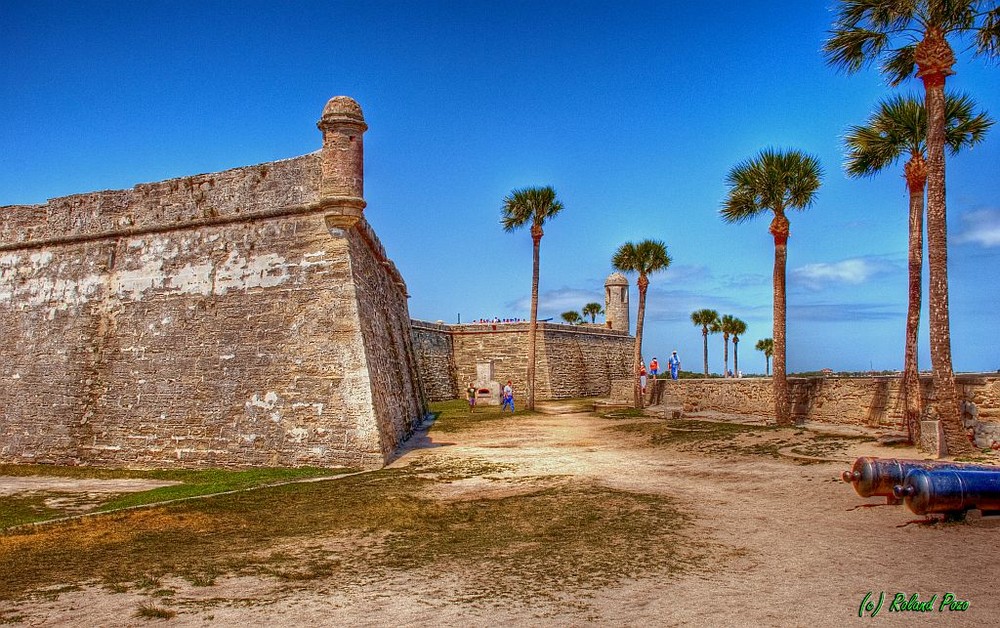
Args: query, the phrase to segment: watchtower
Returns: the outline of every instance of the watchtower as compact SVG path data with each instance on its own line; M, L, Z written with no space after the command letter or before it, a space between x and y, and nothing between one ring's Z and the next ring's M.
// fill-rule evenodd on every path
M317 125L323 134L320 194L320 201L327 212L327 222L330 227L348 228L353 226L362 215L366 204L364 199L363 150L363 134L368 128L361 109L357 102L347 96L338 96L329 100Z
M605 283L605 315L607 325L612 329L628 333L630 328L629 305L629 283L626 277L620 273L616 272L608 277Z

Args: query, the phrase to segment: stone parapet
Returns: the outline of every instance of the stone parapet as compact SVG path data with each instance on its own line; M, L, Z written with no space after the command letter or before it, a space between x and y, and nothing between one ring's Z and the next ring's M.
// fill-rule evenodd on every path
M0 206L0 250L35 248L98 239L133 237L180 229L202 227L295 211L313 211L319 209L320 157L316 153L290 159L223 171L137 185L130 189L86 193L57 198L40 205Z

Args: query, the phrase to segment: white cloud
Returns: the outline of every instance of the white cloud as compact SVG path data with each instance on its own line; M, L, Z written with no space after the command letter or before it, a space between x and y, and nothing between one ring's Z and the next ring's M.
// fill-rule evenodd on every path
M809 264L792 270L791 275L793 280L808 287L817 289L827 284L847 284L856 285L861 284L876 276L895 270L897 266L882 259L867 257L861 258L852 258L832 263L819 263Z
M975 243L987 248L1000 246L1000 210L994 209L984 209L965 213L961 217L963 227L955 236L954 241L960 243Z

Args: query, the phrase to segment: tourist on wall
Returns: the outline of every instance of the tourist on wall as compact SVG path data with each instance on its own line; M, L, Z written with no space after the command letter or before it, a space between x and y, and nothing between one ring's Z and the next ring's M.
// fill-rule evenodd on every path
M649 373L652 378L656 378L658 374L659 370L659 364L657 358L654 356L651 361L649 367Z
M680 365L680 360L675 349L668 360L668 367L672 379L677 380L679 375Z

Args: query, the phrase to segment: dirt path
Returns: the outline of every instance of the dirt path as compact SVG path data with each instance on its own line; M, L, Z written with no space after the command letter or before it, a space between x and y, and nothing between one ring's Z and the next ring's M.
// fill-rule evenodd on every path
M162 622L178 626L224 625L353 626L583 625L836 626L877 622L980 626L994 624L1000 612L993 571L999 557L998 521L992 518L959 524L897 527L917 518L902 507L881 506L878 499L863 500L838 479L844 463L803 464L787 458L704 453L671 446L651 447L645 437L607 429L616 422L583 414L555 414L521 417L490 423L479 429L414 439L414 448L391 465L461 464L472 460L503 464L504 473L433 484L424 496L444 500L513 494L547 482L591 484L637 493L670 496L690 521L683 540L708 557L689 570L626 579L597 591L559 593L542 600L488 600L455 598L477 574L451 569L404 571L376 581L344 587L325 579L294 588L264 577L222 577L211 587L194 587L183 581L164 583L176 591L169 604L180 613L170 620L142 620L128 613L150 599L142 592L115 593L96 586L36 599L15 610L25 625L139 625ZM889 606L897 591L924 601L936 595L933 611L889 612ZM914 452L862 444L839 454L846 460L864 454L904 457ZM877 603L881 592L886 596L877 617L858 618L864 596ZM967 611L937 610L946 593L970 603ZM348 538L309 539L309 543L348 543ZM607 543L615 543L615 530L607 530Z

